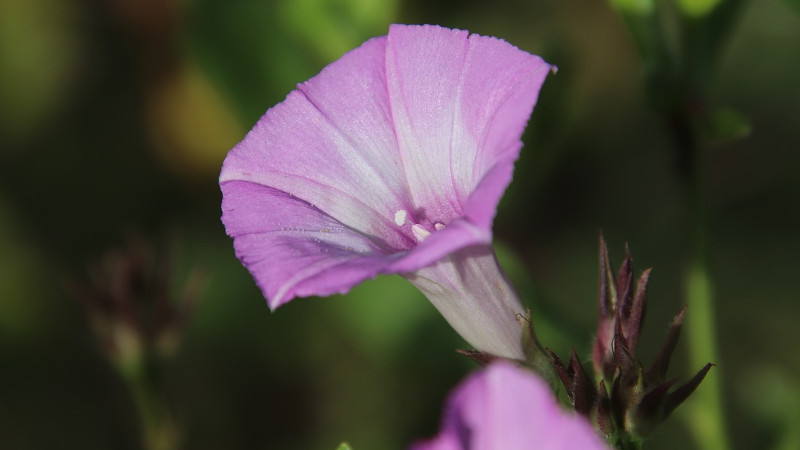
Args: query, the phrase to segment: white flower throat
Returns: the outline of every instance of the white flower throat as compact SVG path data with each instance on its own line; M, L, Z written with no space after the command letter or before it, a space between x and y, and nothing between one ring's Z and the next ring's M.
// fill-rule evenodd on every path
M426 229L426 227L418 223L414 223L411 227L412 234L416 238L418 242L421 242L429 236L433 231ZM397 210L394 215L394 222L398 227L402 227L406 222L408 214L406 210ZM445 229L445 224L437 221L434 225L434 231Z

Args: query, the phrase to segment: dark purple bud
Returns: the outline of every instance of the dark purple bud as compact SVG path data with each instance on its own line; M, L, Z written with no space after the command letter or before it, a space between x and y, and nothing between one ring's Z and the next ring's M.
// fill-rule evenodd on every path
M624 333L628 342L628 348L631 354L635 354L638 341L646 310L646 291L649 278L652 269L647 269L642 274L638 280L635 293L629 314L623 317L623 327Z
M592 380L585 371L573 347L571 351L570 364L568 374L572 376L572 381L570 398L577 412L585 416L589 417L591 410L594 406L596 394Z
M600 429L604 434L609 434L613 432L613 428L612 405L605 385L605 381L601 380L598 386L597 393L597 422Z
M629 350L627 339L624 335L621 320L618 316L615 326L615 330L612 347L613 357L613 363L616 368L624 373L630 371L634 365L634 357Z
M612 344L616 306L615 276L611 267L606 243L601 233L599 240L599 285L598 308L598 326L592 353L592 359L595 373L602 374L610 380L613 375L613 367L610 363L612 358L610 348Z
M617 275L616 290L617 294L616 303L616 308L618 312L622 312L622 317L629 317L632 304L632 298L631 296L633 287L632 266L632 258L626 243L626 257L621 266Z
M607 245L601 233L599 241L599 318L613 318L615 309L616 293L614 286L614 274L611 268Z

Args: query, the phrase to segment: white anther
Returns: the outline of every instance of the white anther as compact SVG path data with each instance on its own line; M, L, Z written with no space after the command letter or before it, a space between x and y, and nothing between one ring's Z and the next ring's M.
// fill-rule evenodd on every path
M437 222L434 225L435 230L439 231L445 228L445 224Z
M414 224L412 227L412 232L415 238L420 242L432 234L421 225L419 224Z
M405 224L407 214L407 210L399 210L395 213L394 218L394 222L395 222L397 226L401 226Z

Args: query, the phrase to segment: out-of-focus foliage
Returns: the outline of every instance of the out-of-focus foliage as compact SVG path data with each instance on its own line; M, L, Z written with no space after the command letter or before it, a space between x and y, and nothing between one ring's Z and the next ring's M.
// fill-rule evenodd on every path
M646 100L643 72L670 68L640 65L641 51L616 11L635 11L648 18L659 2L578 0L570 2L495 1L383 2L375 0L84 2L0 1L0 403L0 448L140 449L140 431L131 394L93 341L87 320L66 288L68 281L85 276L89 262L122 243L132 229L156 241L165 234L178 236L174 274L180 280L199 265L207 275L194 317L174 358L163 367L164 384L186 449L246 448L329 449L346 440L356 449L396 449L435 433L444 396L474 364L452 350L465 346L426 300L400 277L379 277L340 297L297 300L271 314L251 278L237 260L221 225L216 172L226 153L267 108L340 55L367 38L384 33L390 22L435 23L500 37L559 66L558 74L548 79L525 136L525 146L495 222L499 258L531 310L540 337L562 355L572 346L586 356L596 320L597 236L601 227L614 255L630 242L638 267L653 267L649 291L648 331L638 351L649 364L673 314L683 305L683 262L688 251L687 207L670 135ZM718 307L724 394L736 448L791 448L797 444L799 358L785 344L800 340L796 281L800 248L800 127L800 53L800 16L788 0L745 2L740 18L720 41L716 69L708 78L710 103L725 109L710 111L708 164L711 265ZM649 449L694 448L682 421L672 417L647 444ZM680 359L686 350L678 346L673 374L690 374ZM727 2L703 2L711 17Z
M29 242L30 238L19 228L19 224L13 220L13 211L4 199L0 196L0 256L0 315L0 336L12 342L24 341L34 335L38 326L49 325L41 322L42 310L45 306L43 300L48 294L48 290L43 287L43 281L40 274L40 269L46 269L47 262L35 247Z
M711 116L707 124L706 128L702 130L703 137L708 140L713 142L724 143L734 140L743 138L750 134L752 127L748 120L739 113L729 109L717 109Z
M0 4L0 134L17 139L23 139L36 130L38 123L48 118L68 94L68 90L76 74L81 43L77 25L79 11L74 3L55 0L31 0L27 1L5 1ZM11 151L14 147L5 144L2 150Z
M654 0L612 0L611 3L619 10L624 13L636 14L639 15L648 15L652 13L654 9Z
M243 137L245 129L234 115L227 101L211 83L206 75L195 66L188 64L183 64L151 90L147 105L147 118L152 140L163 163L179 176L189 176L211 178L219 172L219 162L231 147Z
M800 10L800 1L798 0L786 0L786 2L790 4L792 6Z
M724 0L678 0L678 3L683 13L691 17L696 18L702 17L710 13L717 5Z
M346 52L358 46L366 39L379 35L385 34L387 24L391 23L396 14L397 0L283 0L281 4L280 12L283 20L287 23L287 28L291 33L311 47L325 60L334 60Z

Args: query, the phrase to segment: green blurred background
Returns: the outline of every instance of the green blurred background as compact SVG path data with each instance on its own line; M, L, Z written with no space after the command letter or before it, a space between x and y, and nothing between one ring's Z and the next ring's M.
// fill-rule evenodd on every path
M202 273L200 294L177 351L162 368L166 397L182 430L182 449L332 449L346 439L358 450L403 448L413 440L436 432L444 396L475 365L452 350L466 346L423 297L399 277L385 277L360 285L347 296L297 300L271 314L247 271L239 264L221 224L217 178L221 160L266 109L327 64L371 36L385 34L389 23L432 23L500 37L559 66L559 73L548 79L524 139L526 144L494 225L502 262L533 312L541 340L563 356L572 345L587 356L596 318L597 236L602 228L618 265L629 242L638 269L654 266L641 353L650 362L672 316L685 304L684 277L689 249L688 207L669 131L647 102L642 65L624 22L608 2L589 0L555 1L244 0L7 0L0 3L0 447L4 449L141 449L134 399L93 335L90 321L69 287L110 251L126 248L132 235L172 248L170 292L178 292L191 273ZM721 355L709 377L721 376L731 439L736 448L792 448L800 429L800 358L794 346L800 334L800 10L792 0L762 0L746 3L722 48L707 100L745 116L753 129L748 137L708 146L711 273L714 279ZM681 408L646 445L651 449L695 448ZM682 381L699 368L686 365L687 342L680 343L671 372Z

